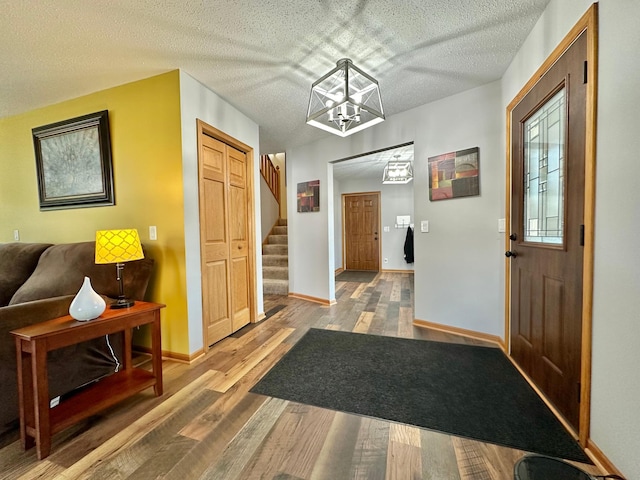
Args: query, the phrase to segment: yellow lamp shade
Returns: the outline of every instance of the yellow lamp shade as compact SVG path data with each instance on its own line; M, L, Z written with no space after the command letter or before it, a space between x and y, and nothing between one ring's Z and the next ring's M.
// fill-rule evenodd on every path
M104 230L96 232L95 263L100 264L122 263L135 260L143 259L144 257L138 233L136 229L122 229L120 230Z

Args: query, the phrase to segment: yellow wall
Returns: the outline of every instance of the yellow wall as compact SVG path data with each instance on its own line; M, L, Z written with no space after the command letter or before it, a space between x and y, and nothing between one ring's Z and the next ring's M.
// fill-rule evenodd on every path
M163 350L189 355L187 322L182 169L179 71L175 70L161 75L109 89L11 117L0 119L0 243L13 242L13 230L20 230L20 241L58 243L94 240L97 229L137 228L148 255L157 260L147 299L168 305L162 314ZM110 126L116 206L40 211L32 134L32 128L108 109ZM158 241L149 241L149 225L157 225Z

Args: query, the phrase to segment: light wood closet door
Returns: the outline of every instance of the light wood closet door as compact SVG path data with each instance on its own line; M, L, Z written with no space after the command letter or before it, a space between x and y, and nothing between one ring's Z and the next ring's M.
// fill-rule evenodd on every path
M250 279L248 211L247 164L247 158L245 153L227 146L229 175L229 211L230 241L231 280L232 294L232 330L236 331L250 322L250 304L249 291Z
M250 322L250 277L248 215L247 162L246 154L206 135L201 135L200 174L200 204L203 313L207 344L210 345L226 337L246 324Z

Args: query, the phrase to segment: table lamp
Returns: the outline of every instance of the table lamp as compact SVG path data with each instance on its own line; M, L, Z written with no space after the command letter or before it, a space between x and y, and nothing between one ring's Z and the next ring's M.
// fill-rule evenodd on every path
M144 255L139 238L138 233L136 229L122 229L120 230L102 230L96 232L95 261L96 264L109 264L116 263L116 269L117 279L119 286L119 295L116 301L109 306L114 309L131 307L136 302L125 297L123 283L123 271L125 262L143 259Z

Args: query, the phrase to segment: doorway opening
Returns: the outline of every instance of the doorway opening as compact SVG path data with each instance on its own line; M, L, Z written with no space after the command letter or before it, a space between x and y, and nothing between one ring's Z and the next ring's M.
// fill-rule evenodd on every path
M414 156L413 142L410 142L330 162L333 169L334 223L334 248L335 274L350 270L376 272L413 272L413 263L408 263L405 259L405 244L409 227L413 225L414 197L413 182L402 184L383 184L383 175L387 163L400 160L413 162ZM398 222L398 217L402 217L402 222Z

